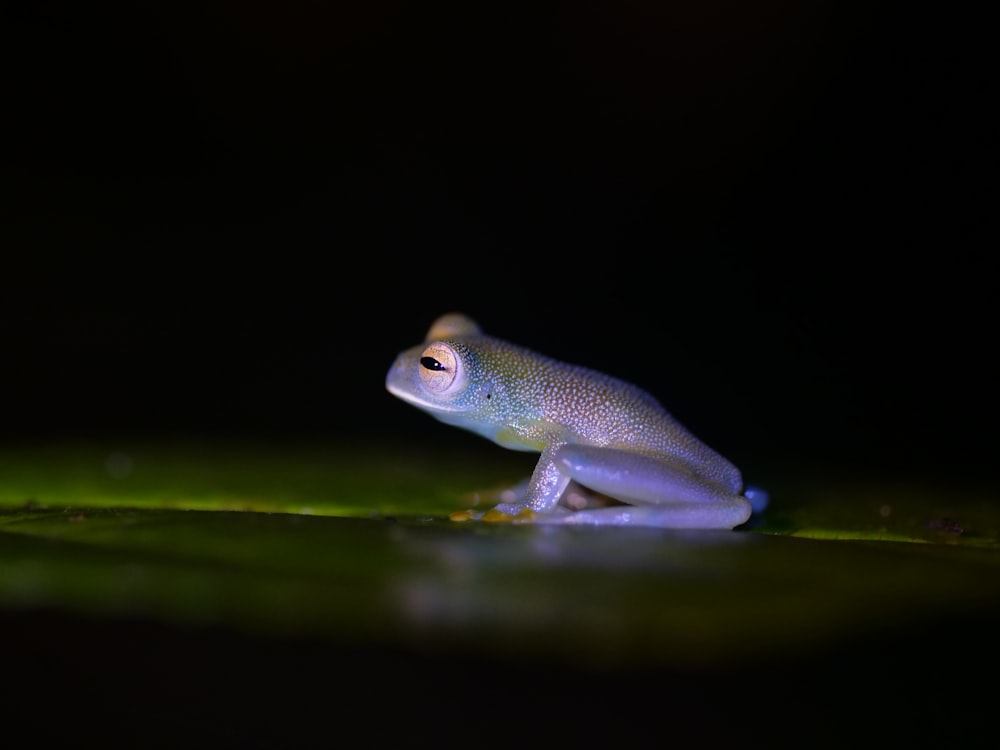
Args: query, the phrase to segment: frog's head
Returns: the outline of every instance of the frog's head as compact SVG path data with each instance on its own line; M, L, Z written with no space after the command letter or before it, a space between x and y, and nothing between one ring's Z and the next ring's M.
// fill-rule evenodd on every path
M489 401L489 388L482 383L480 363L474 346L474 339L481 334L478 325L468 317L457 313L451 313L437 318L430 328L424 343L401 352L396 358L386 377L386 388L391 394L447 423L478 431L474 424L482 415Z

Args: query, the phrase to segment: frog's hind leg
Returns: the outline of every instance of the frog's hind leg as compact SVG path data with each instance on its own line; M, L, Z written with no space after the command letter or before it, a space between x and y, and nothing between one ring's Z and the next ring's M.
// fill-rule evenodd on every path
M609 525L637 525L676 528L732 528L747 522L752 512L751 503L744 497L695 474L680 464L674 464L661 458L595 446L569 444L561 446L553 459L560 471L580 484L619 500L628 505L587 510L551 519L561 523Z

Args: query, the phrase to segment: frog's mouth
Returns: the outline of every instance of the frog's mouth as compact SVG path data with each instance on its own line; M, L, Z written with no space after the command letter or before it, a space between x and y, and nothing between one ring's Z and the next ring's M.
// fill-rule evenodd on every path
M386 388L389 393L403 401L416 407L429 412L443 421L447 421L447 413L453 413L456 419L463 411L459 406L445 402L427 399L395 382L391 373L386 382Z

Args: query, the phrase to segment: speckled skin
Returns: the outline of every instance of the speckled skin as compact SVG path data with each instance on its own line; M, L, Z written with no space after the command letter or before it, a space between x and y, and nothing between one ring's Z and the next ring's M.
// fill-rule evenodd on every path
M476 432L507 448L542 452L524 495L496 506L500 513L537 522L637 525L695 528L731 528L748 520L751 505L741 494L741 474L732 464L692 435L647 392L621 380L579 365L567 364L482 333L473 320L454 312L433 322L424 343L400 353L387 374L386 387L394 395L448 423ZM627 505L575 511L560 503L572 481Z

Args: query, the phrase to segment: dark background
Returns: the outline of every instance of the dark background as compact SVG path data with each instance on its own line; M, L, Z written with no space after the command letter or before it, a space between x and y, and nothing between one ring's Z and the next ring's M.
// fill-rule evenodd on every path
M32 3L8 11L1 30L6 70L0 340L0 437L10 441L106 435L406 436L440 426L384 393L383 377L397 351L417 343L438 313L464 309L494 334L638 382L711 444L743 466L940 470L968 476L986 468L996 452L993 276L995 183L984 23L954 10L884 2L490 3L153 2L116 4Z

